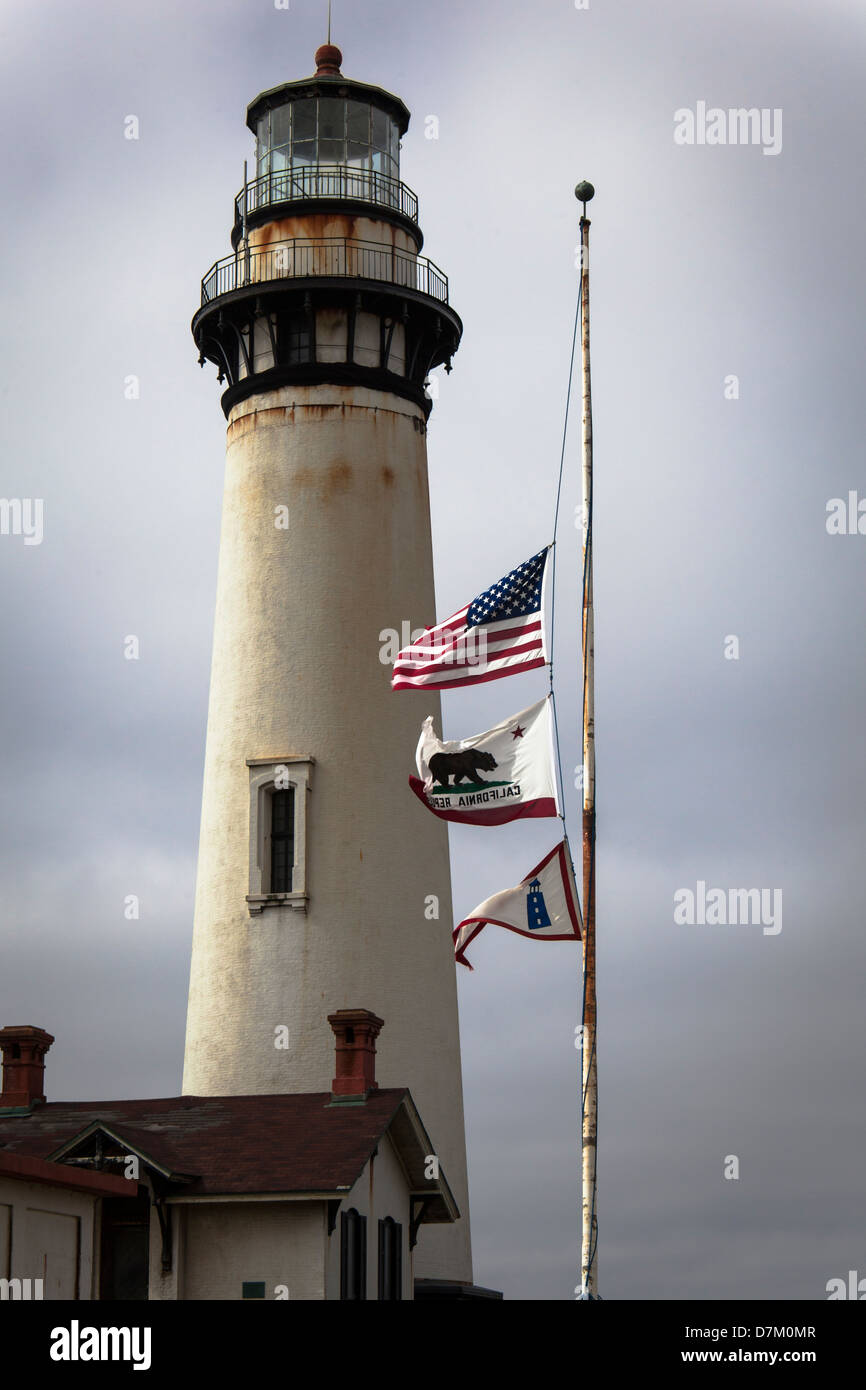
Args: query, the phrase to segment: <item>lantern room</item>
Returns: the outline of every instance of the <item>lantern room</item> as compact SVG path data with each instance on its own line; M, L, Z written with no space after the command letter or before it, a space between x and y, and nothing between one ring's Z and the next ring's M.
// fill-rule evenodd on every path
M304 93L263 112L256 121L256 172L258 176L317 165L341 166L379 173L395 179L399 178L399 156L400 128L393 116L373 102L342 96L327 96Z
M237 200L234 240L236 245L244 225L253 226L262 221L262 210L284 203L346 201L369 204L409 231L420 249L421 238L417 226L417 198L400 180L400 141L409 124L409 112L400 99L378 87L348 79L340 72L341 54L334 45L322 45L316 53L316 75L262 92L247 108L247 125L256 137L255 173Z
M462 332L460 319L449 306L447 276L420 253L423 243L416 196L400 179L400 139L409 127L410 113L402 101L385 89L344 77L340 50L328 43L317 50L315 75L261 92L247 107L247 126L256 138L255 169L235 199L231 255L216 261L202 281L201 306L192 323L201 361L215 361L220 380L229 382L222 401L226 414L248 395L286 385L352 384L408 398L429 414L431 399L423 387L430 369L442 363L448 371Z

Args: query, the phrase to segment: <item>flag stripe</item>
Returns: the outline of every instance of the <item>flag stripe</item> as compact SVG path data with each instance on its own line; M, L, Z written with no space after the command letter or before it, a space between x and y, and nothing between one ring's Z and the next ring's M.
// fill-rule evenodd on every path
M470 970L475 969L465 957L465 952L473 941L479 934L485 925L497 925L518 934L536 939L551 941L581 941L581 935L571 932L560 935L545 934L542 938L536 937L535 933L518 928L509 923L499 921L492 918L469 918L460 924L460 927L472 924L477 924L476 929L469 935L460 948L455 951L455 961L467 966ZM453 934L456 939L457 928Z
M532 939L549 941L556 940L565 940L578 941L582 939L579 933L572 931L555 935L545 932L544 936L539 936L536 932L525 929L519 928L510 923L493 918L476 918L470 917L461 922L455 932L465 926L476 923L481 926L488 925L496 925ZM460 950L465 950L472 938L471 936ZM473 932L473 936L478 934Z
M466 959L464 953L471 943L480 933L486 923L484 919L467 919L477 924L461 947L457 948L456 942L458 934L463 925L469 924L463 923L453 930L452 935L455 947L455 961L461 963L470 970L474 969L470 962Z
M543 584L550 547L546 547L441 623L426 629L421 636L398 652L390 684L394 690L428 687L445 689L497 679L521 669L533 669L546 663L546 642L543 626Z
M445 811L432 806L424 792L423 783L419 778L410 775L409 782L412 790L427 809L440 818L461 823L489 825L500 825L521 818L555 817L558 813L554 798L546 797L486 810L474 808L466 811Z
M506 625L480 629L462 629L454 634L449 640L426 644L420 640L412 646L405 648L395 660L395 669L432 658L440 662L462 649L468 653L475 653L482 644L476 637L476 633L483 633L482 641L486 650L497 649L503 644L531 636L541 650L541 623L536 617L516 623L512 620Z
M465 665L479 669L489 669L494 660L499 661L509 656L518 654L540 652L541 644L537 637L530 636L521 642L511 638L500 643L487 644L488 659L483 662L478 660L468 661L467 656L478 656L474 651L464 652L455 647L453 659L445 662L441 655L431 662L420 659L402 662L395 666L395 674L423 674L432 670L441 670L444 665L460 669Z
M469 667L465 673L465 678L461 680L452 667L447 678L444 671L441 679L431 679L427 677L414 679L410 676L402 677L392 682L392 689L406 689L429 688L442 690L491 681L512 673L514 670L527 671L546 665L544 656L539 656L531 661L513 662L504 662L496 669L489 670L482 676L474 675L477 667Z

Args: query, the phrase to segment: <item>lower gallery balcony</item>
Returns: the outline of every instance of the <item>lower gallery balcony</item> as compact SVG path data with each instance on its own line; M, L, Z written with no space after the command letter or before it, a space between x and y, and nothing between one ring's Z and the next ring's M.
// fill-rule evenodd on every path
M389 245L346 238L325 238L316 239L294 239L270 244L265 248L239 247L235 253L216 262L202 280L202 307L220 297L252 285L297 278L345 278L375 281L418 292L448 305L448 279L432 261Z
M443 363L447 372L463 331L460 318L449 305L448 277L431 261L396 245L347 237L307 236L269 242L263 245L239 244L237 251L214 264L202 281L200 306L191 324L202 364L208 359L217 364L219 380L228 383L221 402L227 415L235 402L259 391L289 384L353 384L394 392L415 402L429 415L430 399L424 388L429 370Z

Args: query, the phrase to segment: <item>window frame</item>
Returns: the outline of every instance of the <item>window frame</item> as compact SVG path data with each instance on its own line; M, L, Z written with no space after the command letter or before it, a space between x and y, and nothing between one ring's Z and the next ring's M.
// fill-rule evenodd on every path
M380 1301L402 1301L402 1273L403 1229L402 1224L390 1216L378 1220L378 1297ZM390 1277L391 1290L388 1292L388 1277Z
M266 861L263 865L263 880L269 894L284 893L293 891L295 879L295 843L297 818L296 805L296 788L290 781L288 786L273 787L268 794L269 802L266 818L269 822L265 828ZM286 853L286 862L282 867L285 871L287 886L276 887L274 880L281 868L280 861L282 857L274 847L284 840L291 853L291 861ZM285 829L276 822L277 812L285 805L283 798L287 798L288 810ZM278 808L277 798L281 799Z
M246 899L250 916L258 915L266 909L283 908L306 912L309 899L307 865L307 823L309 795L311 791L314 759L306 756L288 755L282 758L266 759L247 759L250 781L249 846L249 890ZM291 892L270 892L270 834L271 798L274 790L294 790L294 855Z
M340 1281L340 1301L367 1301L367 1217L353 1207L341 1214ZM355 1271L350 1270L348 1233L351 1226L355 1230Z
M314 333L310 314L305 311L282 314L276 328L277 340L277 355L280 362L290 365L304 364L316 361Z
M256 132L256 170L259 177L290 174L297 168L305 169L319 166L352 168L369 174L382 173L396 180L400 178L400 140L398 124L392 114L374 102L365 102L356 97L314 95L294 98L269 110L258 120ZM328 123L319 105L323 100L342 106L341 118L332 128L343 132L335 136L322 134ZM342 145L342 156L338 158L322 158L321 143ZM350 136L350 103L355 107L366 108L365 134L359 139L358 110L352 112ZM301 140L296 138L295 113L298 108L309 118L303 123ZM357 164L357 153L350 157L349 146L364 146L364 161ZM274 130L278 112L285 126L285 131ZM373 136L378 125L379 140ZM275 134L284 137L275 142Z

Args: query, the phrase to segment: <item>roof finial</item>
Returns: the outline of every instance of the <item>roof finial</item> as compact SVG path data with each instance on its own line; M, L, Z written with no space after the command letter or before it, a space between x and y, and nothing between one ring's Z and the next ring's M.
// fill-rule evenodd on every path
M341 76L342 53L337 46L331 44L331 0L328 0L328 32L327 43L318 48L315 55L316 69L316 76Z
M342 53L336 46L329 43L319 47L315 53L316 71L316 76L341 76Z

